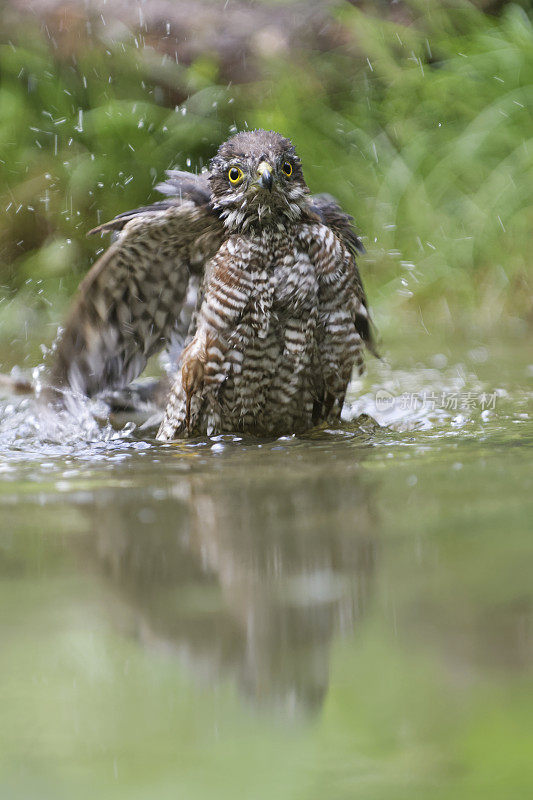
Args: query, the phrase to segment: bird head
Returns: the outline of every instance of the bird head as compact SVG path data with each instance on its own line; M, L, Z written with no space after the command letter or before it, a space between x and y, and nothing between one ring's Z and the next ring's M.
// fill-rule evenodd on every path
M219 213L227 228L231 230L242 230L273 227L282 227L289 222L298 220L306 209L309 190L304 179L300 161L290 140L273 131L255 130L240 132L221 145L210 165L210 179L213 206Z

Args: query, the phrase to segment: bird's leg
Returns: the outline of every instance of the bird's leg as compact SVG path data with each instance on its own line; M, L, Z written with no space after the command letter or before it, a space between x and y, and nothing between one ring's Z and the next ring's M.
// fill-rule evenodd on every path
M204 332L198 331L196 335L183 352L181 369L182 385L185 392L186 400L186 424L187 432L190 433L191 421L191 402L194 395L203 388L204 370L204 366L207 354L206 349L206 337Z
M325 421L328 420L329 417L335 402L335 395L330 392L327 392L324 402L323 409L323 417Z

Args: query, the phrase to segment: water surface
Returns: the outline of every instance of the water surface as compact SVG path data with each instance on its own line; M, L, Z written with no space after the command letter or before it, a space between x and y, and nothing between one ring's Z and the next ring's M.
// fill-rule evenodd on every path
M0 788L5 798L304 798L308 799L525 798L533 795L531 658L532 640L531 521L533 517L531 386L533 371L525 339L452 345L432 341L392 343L388 364L373 364L363 387L353 387L342 426L270 441L224 436L167 445L154 443L152 430L97 424L89 410L75 420L47 415L29 400L5 400L0 419L0 635Z

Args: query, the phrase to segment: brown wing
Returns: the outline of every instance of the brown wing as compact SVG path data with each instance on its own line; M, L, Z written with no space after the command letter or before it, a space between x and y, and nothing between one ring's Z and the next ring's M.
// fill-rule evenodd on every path
M353 298L353 307L354 321L357 333L366 346L375 356L379 358L376 342L374 327L371 320L366 295L355 258L358 253L364 253L365 249L355 230L353 217L342 210L335 198L327 194L311 196L311 207L321 221L335 233L352 256L345 268L340 270L348 276Z
M313 421L317 423L329 418L335 419L340 416L346 391L354 365L362 374L364 363L363 354L365 346L376 354L366 297L355 259L356 252L362 250L362 246L354 231L352 218L343 212L334 199L328 196L312 197L312 209L320 223L311 226L307 235L310 241L310 257L315 266L318 283L318 318L316 339L317 343L315 378L316 400L313 411Z
M55 386L66 387L87 395L93 395L104 389L125 386L140 374L150 356L160 350L170 338L178 320L191 274L202 272L205 262L216 253L223 238L223 227L207 202L202 203L185 191L182 196L124 214L95 230L105 232L120 229L118 238L95 264L80 285L57 350L51 378ZM195 176L189 175L190 182L194 184Z

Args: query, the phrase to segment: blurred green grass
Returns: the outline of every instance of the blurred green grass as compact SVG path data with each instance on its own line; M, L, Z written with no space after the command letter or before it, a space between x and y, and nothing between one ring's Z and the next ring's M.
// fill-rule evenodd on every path
M0 49L0 308L3 339L28 322L58 319L80 279L106 242L85 239L86 230L119 212L157 198L153 188L167 167L201 168L234 127L272 127L292 137L302 157L311 189L335 194L356 219L368 251L362 267L371 300L380 318L395 328L413 312L453 330L473 325L489 328L532 315L529 258L530 231L533 226L533 149L531 118L533 90L533 27L523 8L509 4L498 17L486 15L469 2L407 2L411 23L401 24L345 4L335 8L342 44L323 53L307 49L258 55L261 79L229 87L214 53L203 53L187 66L178 64L125 28L106 41L78 26L67 43L57 44L38 23L11 19L3 28Z

